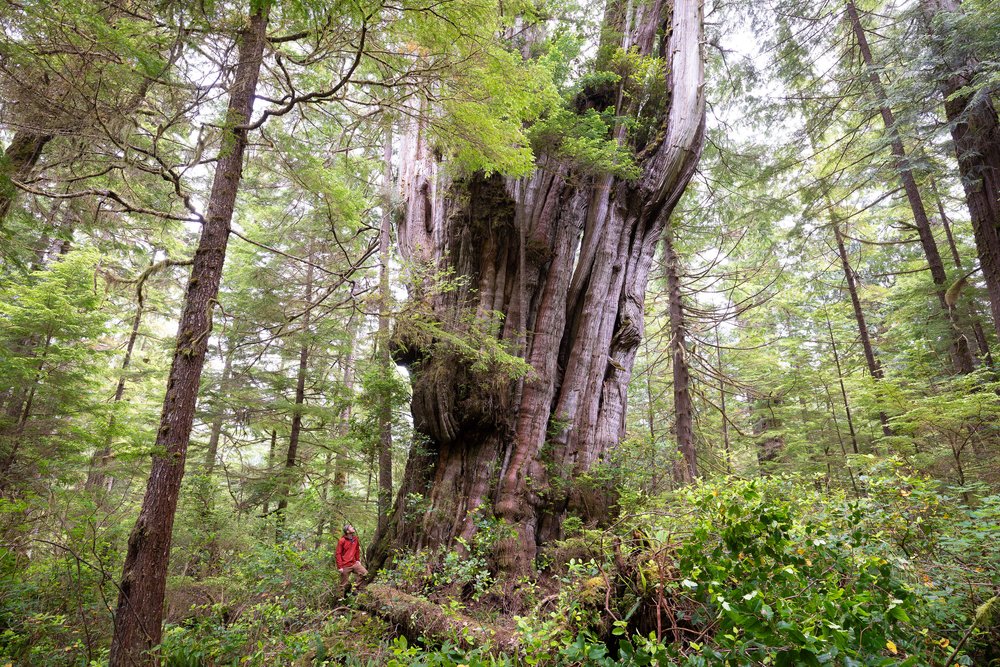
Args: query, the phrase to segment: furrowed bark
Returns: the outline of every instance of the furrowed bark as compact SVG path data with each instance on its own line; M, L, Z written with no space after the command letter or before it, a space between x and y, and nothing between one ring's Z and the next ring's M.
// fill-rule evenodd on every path
M634 182L609 174L585 174L554 155L539 155L535 174L515 181L478 174L451 184L444 179L418 125L403 136L400 183L406 209L399 228L400 249L407 260L453 271L468 282L447 293L429 294L429 285L415 285L411 293L421 294L440 323L455 332L467 330L469 318L489 319L495 311L503 314L496 336L512 350L524 345L523 357L534 369L520 381L497 372L482 374L458 353L397 336L397 361L409 364L413 384L412 415L420 441L411 452L388 528L376 537L374 564L393 547L445 546L475 533L478 517L502 519L514 533L496 545L496 566L509 573L529 572L539 545L560 536L562 520L571 511L592 522L608 513L605 490L567 482L586 474L623 437L627 385L642 332L644 292L657 243L700 155L704 129L703 66L701 50L701 4L696 0L679 0L672 5L660 0L637 6L611 0L607 13L614 23L603 37L643 55L661 54L667 59L668 106L657 114L658 133L637 149L642 175ZM611 92L622 115L632 112L624 96ZM629 141L622 126L611 133L620 142ZM599 104L584 93L579 104ZM655 43L660 27L665 41Z
M976 95L960 92L973 82L978 65L973 53L964 58L949 57L944 51L939 36L934 34L933 21L938 15L961 11L959 3L954 0L922 0L921 7L927 19L933 45L944 65L938 79L938 87L944 99L944 109L949 124L973 229L981 269L987 288L996 333L1000 336L1000 122L992 97L987 94Z
M109 663L109 667L128 667L154 664L151 649L160 643L165 588L172 530L212 319L212 310L219 288L234 207L242 174L243 159L247 143L247 131L242 128L250 116L263 56L269 7L268 3L255 3L255 8L239 37L238 62L230 94L227 118L228 132L216 167L207 215L204 222L189 281L156 442L151 473L138 519L130 535L119 591Z

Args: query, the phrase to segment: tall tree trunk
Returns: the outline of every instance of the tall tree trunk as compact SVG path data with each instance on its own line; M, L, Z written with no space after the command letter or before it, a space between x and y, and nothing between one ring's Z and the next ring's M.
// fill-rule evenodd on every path
M311 318L314 273L312 241L306 254L309 261L306 270L304 304L304 313L302 321L302 329L303 341L301 345L296 380L293 411L285 462L279 486L279 496L276 514L276 536L279 541L285 538L286 511L298 461L298 450L301 433L305 395L305 388L311 342L309 329Z
M107 425L108 433L103 447L95 452L92 456L84 489L93 493L105 493L111 490L110 486L113 481L107 474L106 470L112 456L112 447L116 422L116 415L112 412ZM143 306L140 302L136 307L126 345L125 352L120 369L120 373L112 403L112 410L114 410L122 400L127 382L127 372L130 366L134 347L137 340L143 313Z
M933 19L942 14L962 11L957 0L921 0L921 7L927 19L933 43L942 62L938 79L938 87L944 99L945 114L949 123L972 224L981 270L987 286L995 330L1000 336L1000 120L991 95L962 92L973 80L978 66L973 54L949 57L941 41L942 37L933 33Z
M915 177L911 167L892 111L888 104L888 97L874 63L866 33L853 0L848 0L846 6L851 25L863 60L868 70L873 89L890 142L892 154L896 159L896 167L910 207L941 307L952 331L952 345L951 353L956 372L969 373L974 369L974 360L966 338L958 328L955 315L945 300L947 276Z
M51 335L47 335L38 356L38 365L31 383L29 387L16 395L7 406L5 418L0 424L0 497L7 496L14 482L13 473L17 456L31 413L36 392L42 380L48 353L52 340Z
M607 516L605 493L571 483L603 458L624 434L626 390L643 328L643 301L649 270L664 227L693 172L703 144L704 113L701 3L697 0L656 0L644 4L610 0L608 15L616 18L604 33L642 56L658 53L667 59L668 106L650 120L660 131L630 138L643 174L637 179L579 173L555 156L540 155L534 175L514 181L478 174L459 182L447 183L420 124L402 138L400 181L406 209L397 233L404 258L435 271L450 270L464 280L454 290L434 292L419 284L410 292L427 303L449 336L430 339L400 333L397 361L410 364L413 392L411 410L420 445L411 451L388 528L376 536L374 565L396 545L442 547L476 532L477 514L495 515L515 531L496 545L496 564L505 573L529 572L539 545L558 537L568 511L592 520ZM450 335L468 335L471 320L488 321L496 311L505 317L476 336L495 334L511 350L524 341L524 358L533 368L520 382L501 364L477 363L461 347L449 344ZM607 100L616 100L618 116L637 112L620 90L586 89L577 101L580 108L605 108ZM617 127L611 137L626 143L624 127ZM412 498L423 498L422 506L407 506Z
M838 253L848 289L863 351L868 369L871 376L875 381L880 381L885 377L880 362L874 351L858 293L855 275L850 263L840 228L837 220L833 218L832 222ZM888 437L893 435L885 410L879 410L879 418L883 434Z
M208 208L189 281L155 446L151 473L138 519L130 535L119 591L109 663L109 667L128 667L153 664L154 658L148 651L160 643L165 588L172 530L212 320L212 310L219 288L234 207L241 179L243 159L247 143L246 123L250 117L265 45L269 2L253 2L254 9L239 36L238 61L230 94L226 125L228 129L217 164Z
M379 310L377 340L377 349L379 372L387 384L394 372L395 367L392 361L389 343L390 334L389 319L390 286L389 281L389 254L392 195L392 125L387 125L384 138L383 208L379 241ZM392 474L392 397L387 385L382 392L378 409L378 426L379 432L378 459L379 465L377 510L378 514L377 533L384 533L387 529L391 509L393 485Z
M988 367L992 368L994 364L988 341L982 323L982 319L974 301L969 300L968 309L970 319L981 357ZM951 228L950 222L945 210L942 198L938 192L934 181L932 179L931 188L936 200L940 217L955 267L960 270L964 268Z
M833 332L831 322L827 314L826 320L832 352L845 411L849 434L851 439L852 451L856 454L860 453L857 437L844 381L842 368L835 338Z
M726 376L723 363L722 349L719 334L718 322L715 327L716 349L719 380L721 425L721 433L723 441L726 466L726 473L731 475L733 471L732 466L732 462L731 445L729 431L729 419L726 404Z
M205 459L205 475L212 476L218 457L218 447L221 437L226 415L224 396L228 390L228 385L231 378L234 352L231 344L224 357L224 364L218 389L219 395L218 405L213 406L215 412L211 426Z
M673 245L673 229L669 226L664 235L664 260L666 277L670 328L670 348L672 363L675 422L675 432L678 452L682 458L675 464L675 480L682 484L691 484L698 476L698 470L694 439L693 418L693 405L690 388L691 381L688 365L686 344L685 340L687 327L681 295L680 272L679 260Z

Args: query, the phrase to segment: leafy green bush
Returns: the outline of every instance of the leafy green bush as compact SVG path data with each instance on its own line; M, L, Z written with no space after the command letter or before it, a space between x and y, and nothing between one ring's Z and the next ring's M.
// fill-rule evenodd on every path
M909 647L913 629L908 625L916 600L893 565L894 555L883 542L870 539L863 529L864 514L860 506L807 504L789 481L771 479L695 488L687 494L698 515L690 538L675 552L678 581L664 583L701 604L688 621L696 628L714 628L709 641L688 641L697 657L734 664L761 663L770 658L777 665L841 663L846 665L895 664L893 656L901 655L901 647ZM705 664L693 655L688 664Z

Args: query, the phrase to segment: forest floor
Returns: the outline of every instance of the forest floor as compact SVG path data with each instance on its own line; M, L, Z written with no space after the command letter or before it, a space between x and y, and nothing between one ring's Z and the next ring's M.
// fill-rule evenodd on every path
M411 665L761 665L991 665L1000 657L1000 497L983 497L971 508L929 480L891 472L868 476L865 496L831 492L788 478L737 480L695 486L680 495L633 508L611 527L599 530L571 524L572 535L542 551L533 577L503 577L492 568L490 543L475 543L462 555L454 551L398 553L393 565L341 600L330 551L279 543L230 563L227 574L200 580L173 578L170 622L161 650L165 665Z

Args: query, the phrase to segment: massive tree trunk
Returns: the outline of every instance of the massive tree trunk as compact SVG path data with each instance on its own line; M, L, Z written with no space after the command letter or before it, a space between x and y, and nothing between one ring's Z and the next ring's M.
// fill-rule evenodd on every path
M991 95L985 94L959 93L972 83L978 64L972 57L949 57L930 25L935 45L942 60L943 70L938 79L938 87L943 97L946 116L949 123L971 220L982 272L988 291L995 329L1000 336L1000 123ZM938 14L960 11L959 3L955 0L922 0L922 8L930 24Z
M873 56L857 8L852 0L848 0L846 6L848 15L863 61L868 69L869 76L882 119L890 140L891 151L896 160L896 168L914 219L914 223L924 252L941 307L952 331L952 341L951 352L955 369L959 373L970 373L974 367L974 360L967 340L958 328L954 312L946 303L945 296L947 277L915 176L909 162L895 118L888 102L888 96L875 66Z
M376 537L375 564L394 546L442 546L474 534L480 516L500 518L513 532L496 545L497 567L509 573L529 572L539 545L559 537L563 519L569 511L591 519L608 515L604 492L575 482L617 444L624 432L627 384L643 329L643 303L649 270L666 222L689 181L701 151L704 128L702 9L700 0L655 0L637 4L609 0L604 36L642 55L660 55L666 59L667 104L654 112L652 137L627 137L623 125L612 130L614 139L630 145L638 156L642 176L632 181L608 174L586 174L554 155L540 155L533 176L515 180L477 174L456 182L447 182L419 125L403 139L400 177L406 209L399 227L400 250L409 261L452 272L463 279L452 291L434 291L417 284L413 290L447 331L483 340L494 335L509 349L521 354L533 369L519 381L504 374L503 364L479 364L446 336L399 335L400 361L410 364L413 388L412 413L418 439L409 458L388 528ZM610 90L585 90L577 104L581 108L614 104L618 115L637 114L630 99L609 85Z
M161 643L163 605L172 531L199 386L211 329L213 308L220 284L234 207L241 179L248 132L245 127L251 113L265 45L269 2L254 2L254 9L239 36L238 60L229 100L226 135L216 167L208 209L195 255L181 319L155 446L151 473L139 516L130 536L119 591L109 663L110 667L128 667L153 664L150 649Z

